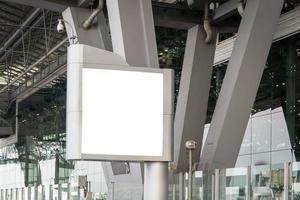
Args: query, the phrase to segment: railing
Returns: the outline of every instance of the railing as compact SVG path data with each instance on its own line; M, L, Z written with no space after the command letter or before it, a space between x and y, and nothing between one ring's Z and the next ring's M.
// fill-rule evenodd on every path
M58 57L54 62L50 64L45 68L38 72L33 75L32 75L31 79L17 86L17 88L16 88L11 96L11 101L17 99L22 99L32 94L59 76L66 72L67 54L63 54Z
M204 173L200 171L193 172L193 200L270 200L300 200L300 162L294 163L288 163L269 165L264 165L241 168L219 169L209 173ZM41 185L32 187L4 188L0 188L0 200L83 200L87 199L92 200L99 200L110 199L117 197L116 199L135 199L134 196L142 196L134 194L142 189L129 184L115 185L120 183L107 183L107 192L102 193L93 191L93 184L101 180L94 180L93 182L87 183L87 187L81 187L70 183L54 185ZM180 174L170 175L169 196L169 200L187 200L188 184L188 175L183 173L181 178ZM182 198L178 197L182 194ZM94 178L92 175L90 178Z
M193 200L263 200L300 200L300 163L294 162L296 163L290 163L255 166L242 168L222 169L215 170L209 173L204 173L200 171L193 172ZM170 184L169 189L169 200L176 200L180 199L187 200L188 184L188 178L187 174L183 174L181 179L180 174L173 175L173 183Z
M50 185L44 186L44 185L29 187L9 189L1 189L0 192L0 200L68 200L86 200L88 195L89 200L106 200L107 198L107 194L95 193L89 192L83 188L74 186L71 186L71 184L60 184L56 185Z

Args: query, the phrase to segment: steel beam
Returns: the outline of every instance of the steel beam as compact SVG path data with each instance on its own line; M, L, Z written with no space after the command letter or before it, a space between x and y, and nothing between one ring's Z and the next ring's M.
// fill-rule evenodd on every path
M185 146L186 141L193 140L197 142L197 147L193 156L193 163L199 162L200 155L200 151L202 144L202 140L207 108L210 87L212 70L216 45L216 39L215 35L211 44L205 43L204 39L206 35L202 24L189 29L188 33L185 51L178 98L174 126L174 160L176 167L176 171L184 172L188 170L188 158Z
M110 27L113 46L113 50L126 60L131 66L150 67L159 68L156 41L154 29L153 13L152 12L151 1L134 0L130 1L118 0L113 1L107 1L107 5Z
M10 97L10 101L12 101L18 99L19 102L23 100L36 92L41 89L48 84L56 79L61 75L65 73L66 73L66 63L63 64L59 66L50 73L46 74L45 72L43 73L39 73L39 76L41 76L41 79L38 80L33 82L32 85L27 87L23 89L17 88L14 93L12 93ZM33 79L35 76L36 75L33 75ZM42 75L45 74L44 76Z
M166 3L157 2L153 2L153 7L154 21L156 26L160 26L164 27L180 29L188 29L196 25L201 21L202 17L202 13L193 11L186 7L181 5L174 5ZM58 12L62 12L68 8L67 3L63 1L60 2L56 1L55 2L47 0L21 0L23 1L15 0L6 0L4 1L20 4L27 5L39 8L41 8ZM69 6L76 7L86 8L89 4L90 1L84 0L78 0L78 2L70 3ZM90 13L89 9L86 10Z
M67 38L66 38L59 43L43 56L31 65L29 66L21 73L15 78L12 80L6 85L0 89L0 93L5 92L9 87L10 86L12 85L20 79L28 72L37 65L41 63L43 61L50 55L63 45L64 45L67 40Z
M172 5L165 3L161 3L153 2L153 14L155 26L170 28L187 30L197 25L197 24L201 22L202 18L202 13L198 11L194 11L189 9L188 7L185 7L181 5Z
M214 24L219 22L237 13L237 9L238 5L241 1L242 0L229 0L229 1L221 5L214 11L214 15L212 19L212 23Z
M37 16L40 12L41 9L39 8L35 8L37 9L34 9L32 13L30 15L21 25L6 41L0 49L0 52L4 51L5 49L9 47L14 40L21 34L24 27L29 25Z
M206 141L200 159L200 169L205 170L220 168L229 168L234 167L236 162L247 124L251 108L254 102L272 41L274 35L284 0L252 0L247 2L244 14L239 29L233 50L220 93L214 113Z
M75 6L77 4L70 2L72 1L63 1L57 2L46 0L21 0L23 1L17 0L3 0L5 1L13 3L21 4L38 8L41 8L50 10L58 12L61 12L67 8L66 2L68 2L69 5Z
M41 23L42 23L44 18L42 17L41 17L35 21L31 26L32 27L21 36L23 37L20 37L15 41L13 43L10 47L10 48L7 52L6 50L6 54L2 55L0 58L0 62L4 61L6 57L7 56L11 54L16 47L22 43L23 39L23 38L27 37L27 36L30 32L32 29L32 28L37 26Z
M0 53L4 52L17 38L22 32L22 31L24 27L29 25L38 15L39 14L41 9L40 8L36 8L30 15L21 25L6 41L0 49Z

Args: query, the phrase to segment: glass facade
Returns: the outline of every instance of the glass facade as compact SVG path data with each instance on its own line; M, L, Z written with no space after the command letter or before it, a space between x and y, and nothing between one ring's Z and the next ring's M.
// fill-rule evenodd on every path
M281 163L285 161L299 161L299 129L300 117L299 108L300 98L298 93L299 87L298 73L299 69L299 46L300 42L299 34L286 39L273 43L257 94L256 99L251 112L243 143L241 147L240 154L237 165L247 166L250 165L257 165L273 163ZM226 71L227 63L214 66L207 115L207 124L210 123L216 103Z
M101 162L75 161L69 161L65 159L66 143L66 75L63 75L58 78L32 95L18 103L18 119L19 135L17 143L0 149L0 187L2 189L2 196L10 196L11 198L19 192L28 200L35 199L33 195L42 195L48 198L61 199L69 195L72 199L84 198L83 194L92 191L96 198L104 199L107 195L107 189L102 168ZM15 123L15 105L11 108L4 117L13 124ZM11 192L11 188L15 189L20 188L19 191L15 191ZM79 185L81 178L85 181Z

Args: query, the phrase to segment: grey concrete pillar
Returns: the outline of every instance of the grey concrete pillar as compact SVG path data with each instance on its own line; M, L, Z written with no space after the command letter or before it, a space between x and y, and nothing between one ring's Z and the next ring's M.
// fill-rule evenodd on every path
M202 156L200 160L200 169L209 170L219 168L230 168L234 167L237 159L249 117L251 109L255 99L272 41L273 35L275 31L283 4L283 0L252 0L247 2L245 10L239 29L230 60L219 96L205 144L203 148Z

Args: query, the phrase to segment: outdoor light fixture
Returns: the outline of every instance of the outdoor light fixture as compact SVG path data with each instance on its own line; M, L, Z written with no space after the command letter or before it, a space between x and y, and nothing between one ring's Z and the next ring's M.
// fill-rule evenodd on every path
M140 67L131 67L118 55L104 50L84 45L71 45L68 50L67 111L67 159L104 160L163 161L170 161L172 157L171 148L171 141L173 117L173 71L169 69L146 68Z
M57 29L58 33L62 33L65 29L64 26L62 22L63 20L62 19L58 19Z
M58 33L61 33L65 31L65 25L63 24L68 24L71 30L71 35L72 35L69 39L72 41L71 44L75 44L76 35L75 37L74 32L72 25L67 21L63 19L58 19L57 29Z

